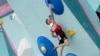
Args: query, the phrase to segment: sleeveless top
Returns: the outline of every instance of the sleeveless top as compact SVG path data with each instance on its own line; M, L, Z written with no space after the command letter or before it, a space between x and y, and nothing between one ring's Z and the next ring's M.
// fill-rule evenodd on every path
M55 32L57 35L61 35L63 31L62 30L61 26L59 25L58 24L53 27L53 23L51 23L49 27L51 31Z

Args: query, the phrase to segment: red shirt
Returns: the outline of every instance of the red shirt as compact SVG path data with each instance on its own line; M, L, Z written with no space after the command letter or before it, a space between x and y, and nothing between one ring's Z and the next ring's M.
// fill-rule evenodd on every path
M57 35L61 35L63 31L62 30L61 26L57 24L55 27L54 31Z

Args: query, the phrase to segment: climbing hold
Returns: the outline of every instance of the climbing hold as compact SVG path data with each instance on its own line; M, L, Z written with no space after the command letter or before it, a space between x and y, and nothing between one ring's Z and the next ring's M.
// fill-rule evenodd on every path
M52 42L48 39L46 38L48 37L40 36L39 36L37 40L38 46L39 49L41 53L45 56L58 56L57 50L54 51L53 48L54 50L54 46Z
M41 46L41 51L44 53L46 53L46 47L45 46Z
M0 19L0 25L4 25L2 24L4 23L2 19Z
M71 53L69 53L65 56L76 56L78 55Z
M55 14L59 15L63 14L64 10L64 8L63 4L61 0L45 0L45 1L48 7L49 4L52 4L53 7L52 10Z
M77 33L72 29L69 29L68 32L68 36L71 37Z

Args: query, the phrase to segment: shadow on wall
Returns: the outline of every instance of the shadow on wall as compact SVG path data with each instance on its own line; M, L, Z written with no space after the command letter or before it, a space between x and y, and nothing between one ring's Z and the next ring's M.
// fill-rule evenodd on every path
M97 16L98 16L100 22L100 4L98 8L96 11Z

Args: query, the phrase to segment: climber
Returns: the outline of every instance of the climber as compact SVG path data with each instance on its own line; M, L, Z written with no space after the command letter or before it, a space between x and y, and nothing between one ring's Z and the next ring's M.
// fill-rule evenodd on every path
M48 5L50 12L49 19L46 19L46 24L49 25L52 36L58 38L59 42L59 45L55 46L54 49L54 50L58 48L60 48L60 56L62 56L63 49L64 47L69 45L68 38L65 34L60 25L55 22L54 17L52 10L53 6L54 5L50 4Z

